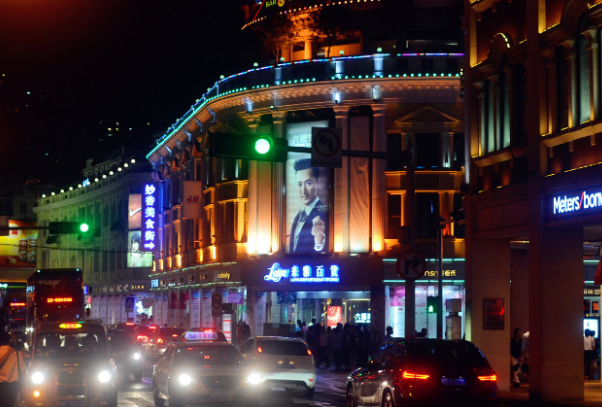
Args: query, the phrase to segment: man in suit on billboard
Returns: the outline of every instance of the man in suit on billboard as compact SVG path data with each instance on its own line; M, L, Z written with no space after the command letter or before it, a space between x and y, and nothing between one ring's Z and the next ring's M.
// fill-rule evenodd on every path
M328 252L329 210L328 206L323 204L318 195L318 190L320 182L320 168L312 167L310 159L299 159L294 164L295 175L300 197L303 207L295 217L292 225L290 237L290 253L319 253Z

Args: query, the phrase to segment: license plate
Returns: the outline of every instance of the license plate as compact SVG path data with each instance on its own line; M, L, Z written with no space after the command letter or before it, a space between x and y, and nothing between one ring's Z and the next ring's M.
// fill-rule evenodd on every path
M218 391L216 392L211 392L210 397L212 399L226 399L231 398L232 394L232 392L224 391Z
M462 378L453 379L443 378L441 380L441 384L445 386L465 386L466 384L466 379Z
M61 407L83 407L84 405L84 400L59 400L58 406Z

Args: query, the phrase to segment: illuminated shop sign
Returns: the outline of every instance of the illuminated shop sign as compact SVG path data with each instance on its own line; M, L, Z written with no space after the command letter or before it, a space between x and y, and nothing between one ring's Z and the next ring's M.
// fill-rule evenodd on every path
M602 207L602 192L594 192L588 193L587 191L582 191L580 194L572 195L552 196L552 212L554 215L595 209L596 208Z
M158 237L156 232L158 226L158 213L157 209L158 203L158 190L155 184L144 184L144 187L142 197L142 220L141 225L142 251L153 251L157 245L157 241Z
M14 307L25 307L26 305L26 303L22 302L14 302L9 304L11 305L9 306Z
M47 303L69 303L73 302L73 298L69 297L62 297L58 298L49 298L47 299Z
M151 280L151 288L155 288L159 287L159 280L157 279L153 279L155 280Z
M289 279L289 283L336 283L340 282L339 273L340 269L338 265L322 266L324 265L317 266L313 268L309 265L300 266L294 265L289 269L282 268L280 264L276 262L268 269L269 273L263 277L265 281L279 282L283 279Z

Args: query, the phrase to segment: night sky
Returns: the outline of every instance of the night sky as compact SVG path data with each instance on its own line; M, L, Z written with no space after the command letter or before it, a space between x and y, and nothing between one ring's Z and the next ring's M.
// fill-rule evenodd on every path
M100 158L125 144L148 153L155 144L154 140L189 109L192 104L221 76L251 69L253 62L266 63L265 55L252 32L239 30L243 23L243 16L236 0L0 0L0 187L21 183L31 177L60 186L81 182L81 171L87 158Z

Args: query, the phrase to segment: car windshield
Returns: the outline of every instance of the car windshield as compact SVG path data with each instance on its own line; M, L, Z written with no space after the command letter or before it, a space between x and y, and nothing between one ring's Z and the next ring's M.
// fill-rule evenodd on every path
M175 338L179 338L180 336L184 331L183 329L177 328L163 328L158 332L158 336L162 338L171 338L171 337Z
M302 342L298 341L286 340L260 340L257 346L259 352L259 348L261 348L261 353L271 355L302 356L308 356L308 351L306 345Z
M121 350L129 348L135 346L131 338L126 331L108 331L108 337L110 345L112 350Z
M55 358L93 358L106 356L106 345L104 337L96 333L80 331L71 331L67 332L61 332L38 334L35 340L34 349L35 357L40 359Z
M466 342L428 341L428 342L413 344L412 349L410 353L413 360L420 363L424 363L434 365L473 366L477 367L486 365L487 363L484 356L477 347L470 343Z
M242 366L244 362L239 352L232 346L219 346L197 345L198 346L177 347L174 359L174 366L206 367L210 367L215 365L226 366Z

